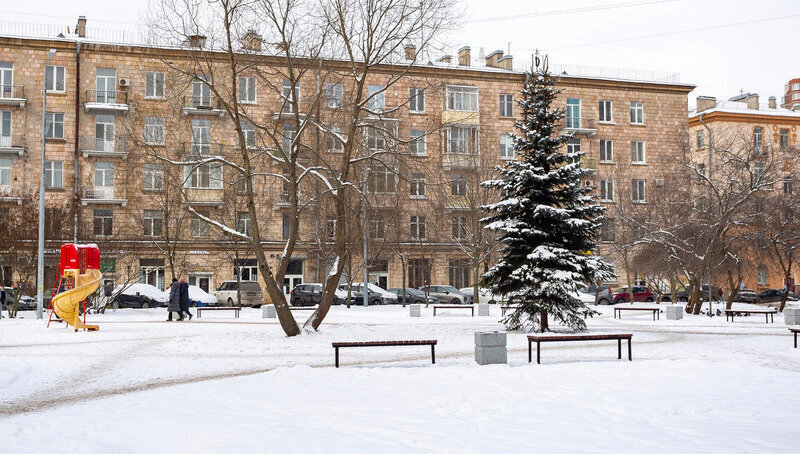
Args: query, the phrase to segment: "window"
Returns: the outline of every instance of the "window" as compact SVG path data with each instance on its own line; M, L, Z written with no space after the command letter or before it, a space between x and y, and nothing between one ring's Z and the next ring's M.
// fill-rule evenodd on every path
M237 213L237 231L245 235L250 235L251 233L250 222L251 224L250 213L248 212L243 212L241 211Z
M757 273L757 282L759 286L767 286L768 282L768 271L766 266L762 264L763 265L759 265Z
M643 141L631 141L631 163L636 164L646 164L645 155L645 145Z
M44 173L45 181L45 188L63 188L63 161L45 161Z
M113 187L115 178L114 171L114 163L98 161L94 165L94 184L95 188L102 187Z
M463 111L478 112L478 91L477 87L463 86L446 86L446 96L447 110L458 111Z
M755 178L760 179L765 175L764 163L762 162L754 162L753 165L753 172Z
M365 131L366 136L367 148L374 150L382 150L386 148L386 139L384 131L374 127L367 127Z
M284 79L282 86L283 101L282 112L287 113L294 113L294 104L299 102L299 86L295 86L293 91L292 88L292 82L288 79Z
M410 194L411 198L426 198L426 175L423 173L410 173Z
M242 76L238 78L238 98L239 102L248 104L252 104L256 103L256 81L255 77L246 77Z
M613 140L608 140L602 139L604 140L600 140L600 149L599 153L601 162L613 162Z
M210 140L210 130L211 124L210 120L204 119L194 119L192 122L192 136L193 140L192 145L192 155L209 155L211 147Z
M190 236L197 238L205 238L209 237L210 231L210 225L206 222L201 219L195 218L197 217L192 217L190 224ZM201 212L199 213L207 217L207 213Z
M7 110L0 110L0 147L12 147L12 115L11 111Z
M143 215L143 236L157 237L162 235L163 227L163 212L159 210L144 210Z
M99 151L115 152L115 120L113 115L95 115L95 131L94 150Z
M451 195L456 196L466 196L467 188L467 183L465 175L461 174L451 174Z
M461 288L470 287L470 283L471 267L468 259L451 259L449 262L449 285L459 289Z
M0 185L5 186L11 184L11 159L7 158L0 158Z
M571 155L577 153L581 152L581 139L576 137L572 137L567 140L567 154ZM567 157L569 162L579 162L580 157L576 156Z
M164 73L156 71L146 71L145 88L145 98L164 98Z
M513 94L499 94L499 99L500 117L513 117Z
M105 103L112 104L116 103L116 69L112 68L97 68L96 73L96 96L95 101L98 103Z
M643 102L630 102L630 122L633 124L644 124L643 117Z
M478 130L474 127L454 126L446 129L446 153L467 154L478 154Z
M396 193L396 177L395 172L384 165L379 164L369 170L368 188L368 192L375 194L390 193Z
M791 90L800 90L800 83L793 83L791 86Z
M411 215L410 218L410 233L412 238L419 239L426 239L426 216L422 215Z
M599 121L609 123L613 122L613 118L612 111L613 113L612 105L612 101L606 100L599 100Z
M163 190L163 164L159 163L148 163L144 165L143 189L148 190Z
M781 150L786 150L789 146L789 130L787 129L780 129L779 132L779 145Z
M429 259L410 259L408 263L408 284L410 288L419 288L430 284L431 265Z
M376 113L382 113L385 108L385 87L380 85L368 85L368 107L369 111Z
M615 242L614 218L604 218L601 223L601 240L605 242Z
M375 239L381 239L385 238L385 233L386 229L385 218L381 215L377 215L375 216L371 216L368 221L370 238Z
M795 93L791 94L791 100L794 101L800 99L800 93Z
M64 139L64 113L53 113L49 112L45 114L45 137L48 139Z
M93 215L93 234L100 236L111 236L113 232L113 211L109 209L95 209Z
M600 184L600 197L601 201L609 202L613 202L614 198L614 184L613 179L601 179Z
M704 130L697 130L696 135L696 143L697 149L701 149L705 147L705 134Z
M633 179L632 182L632 199L634 203L646 203L645 194L645 179Z
M341 134L341 128L333 126L335 127L331 127L331 132L325 133L325 148L327 152L336 153L344 153L344 144L337 136Z
M706 167L705 163L700 163L697 165L697 169L698 179L701 182L705 181Z
M145 143L149 145L164 145L164 119L160 117L145 117Z
M453 239L457 240L466 239L467 235L467 221L465 216L454 216L451 221L452 228L451 233Z
M326 237L331 240L335 238L338 224L336 218L332 217L326 217L325 229Z
M580 128L581 126L580 109L581 111L581 100L578 98L567 98L566 121L566 128Z
M255 126L251 123L247 121L243 121L241 124L242 133L244 138L245 144L244 144L247 149L253 149L257 147L257 138Z
M418 88L409 88L409 111L415 113L425 113L425 90Z
M426 135L424 130L414 130L410 130L409 153L412 155L423 156L427 154L426 147Z
M332 108L337 108L342 106L343 98L343 89L341 83L326 83L326 103L327 107Z
M500 146L500 159L514 159L514 154L513 141L511 135L507 134L501 134L499 138Z
M792 194L793 190L793 181L791 177L788 177L784 179L783 186L783 190L784 194Z
M293 152L293 143L296 136L297 129L294 124L284 123L282 126L282 148L284 153L289 157Z
M45 89L48 91L52 91L61 92L65 91L65 66L47 65L45 69Z
M184 173L185 185L187 188L200 189L222 189L222 165L219 163L207 163L209 164L191 165L184 166Z
M291 224L290 217L288 214L284 213L282 216L282 237L284 240L289 239L289 238L291 231Z
M211 107L211 96L210 87L211 77L203 74L197 74L195 79L192 84L193 97L192 100L192 107L203 107L207 108Z
M763 129L760 127L755 127L753 130L753 141L754 151L756 155L760 155L764 154L763 139Z

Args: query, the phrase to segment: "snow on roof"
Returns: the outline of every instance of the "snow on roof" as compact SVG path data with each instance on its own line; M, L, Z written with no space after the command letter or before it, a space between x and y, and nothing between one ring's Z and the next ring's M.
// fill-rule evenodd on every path
M800 119L800 111L794 111L779 107L775 108L771 108L766 104L759 104L759 109L753 109L749 108L746 102L736 101L718 101L713 108L704 110L699 113L696 108L689 112L689 118L697 117L701 113L706 114L715 112L753 115L776 116L782 116Z

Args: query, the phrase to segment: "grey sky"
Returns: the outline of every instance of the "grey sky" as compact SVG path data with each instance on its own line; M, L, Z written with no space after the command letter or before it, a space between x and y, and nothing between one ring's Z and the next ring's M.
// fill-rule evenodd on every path
M696 91L690 95L690 105L694 104L694 97L700 94L728 98L742 90L760 93L763 100L772 95L780 98L786 80L800 76L800 41L792 31L800 27L800 0L761 0L757 2L742 0L563 0L559 2L508 0L465 0L466 22L462 29L453 33L450 40L453 54L463 45L471 45L474 57L482 47L486 53L499 49L507 52L510 41L512 53L517 61L529 61L533 48L548 52L553 62L561 63L676 72L681 73L681 81L698 85ZM4 2L0 9L0 20L50 24L73 25L78 15L87 15L90 27L116 29L129 27L136 22L148 0L130 0L126 2L98 2L94 0L29 0L16 3ZM530 17L517 16L571 9L595 8L590 11L574 11ZM764 20L760 22L682 33L674 32ZM509 16L518 18L487 21L483 19ZM608 7L624 3L637 3L628 7ZM663 35L646 38L636 38L650 35Z

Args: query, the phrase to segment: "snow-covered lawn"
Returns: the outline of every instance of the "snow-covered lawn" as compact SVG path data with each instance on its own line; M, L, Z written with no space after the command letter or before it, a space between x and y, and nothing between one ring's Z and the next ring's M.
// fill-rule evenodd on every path
M633 362L617 360L614 341L542 345L542 365L528 364L525 334L509 333L509 365L479 366L473 362L474 331L501 329L499 307L492 307L492 317L470 317L468 312L454 311L431 317L432 309L423 309L423 318L409 318L407 308L393 307L334 307L318 333L287 339L274 319L262 319L260 309L244 309L239 320L226 312L208 314L191 322L166 322L166 309L130 309L90 316L88 322L100 324L100 332L76 333L59 325L48 329L28 311L18 320L0 319L0 452L523 452L796 452L800 443L800 349L795 350L781 314L770 325L760 316L743 317L730 324L722 317L689 316L681 321L652 321L650 313L626 313L621 320L612 318L611 307L599 307L602 315L588 322L592 332L633 332ZM408 347L341 350L342 368L334 369L332 341L438 338L437 363L431 367L429 347ZM297 311L298 320L310 313Z

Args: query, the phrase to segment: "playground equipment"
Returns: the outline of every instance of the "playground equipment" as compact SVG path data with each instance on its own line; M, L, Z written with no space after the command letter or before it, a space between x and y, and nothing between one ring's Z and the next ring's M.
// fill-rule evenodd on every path
M73 327L75 331L82 329L93 331L100 328L96 325L85 325L85 299L91 294L96 291L102 280L102 274L100 270L100 256L98 247L93 244L84 245L72 244L66 244L61 246L59 270L59 281L54 289L50 305L48 327L51 320L53 312L62 320ZM84 317L81 321L81 302L84 303L83 313Z

